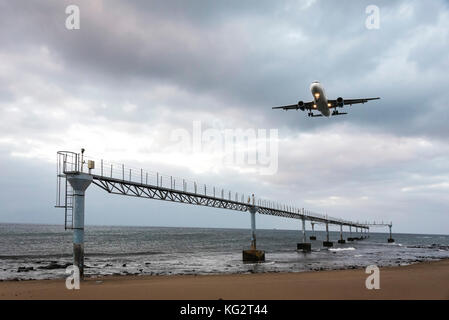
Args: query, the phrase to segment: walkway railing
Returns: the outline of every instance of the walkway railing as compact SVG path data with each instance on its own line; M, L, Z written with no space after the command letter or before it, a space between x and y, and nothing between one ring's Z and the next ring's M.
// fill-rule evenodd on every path
M248 211L250 207L257 206L257 213L339 225L352 226L364 228L364 224L317 213L301 208L269 200L256 198L252 193L235 192L211 185L204 184L193 180L165 174L155 171L151 171L101 159L96 159L83 154L66 151L59 151L57 160L58 176L58 192L56 206L64 207L67 196L61 190L65 174L69 174L81 172L87 173L93 176L93 183L110 193L192 204L242 211Z

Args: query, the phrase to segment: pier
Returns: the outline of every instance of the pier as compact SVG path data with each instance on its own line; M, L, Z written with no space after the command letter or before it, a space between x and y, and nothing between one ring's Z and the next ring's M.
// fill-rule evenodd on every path
M234 193L228 190L220 189L188 180L160 174L159 172L152 172L110 163L100 159L93 159L85 156L83 150L79 153L64 151L57 152L57 183L56 206L65 210L65 229L73 230L73 242L74 264L80 269L80 273L82 277L84 265L84 238L85 192L90 185L94 185L112 194L137 197L165 201L245 212L250 214L251 237L249 249L242 252L242 261L265 261L265 252L257 248L256 233L256 213L301 220L302 232L301 242L297 243L297 249L307 252L311 250L311 243L306 241L306 221L311 223L313 233L315 224L324 224L326 228L326 241L322 242L324 247L334 246L329 237L329 225L335 225L340 227L340 238L339 243L343 243L342 233L343 227L356 228L356 232L368 231L371 225L328 216L312 212L303 208L298 208L263 199L259 199L253 194ZM390 237L388 241L392 240L390 223ZM316 239L314 234L310 240Z
M369 227L388 227L389 229L389 238L387 239L388 243L394 243L395 241L392 236L392 222L386 223L388 222L375 222L369 223L368 221L365 225ZM368 230L369 232L369 229Z

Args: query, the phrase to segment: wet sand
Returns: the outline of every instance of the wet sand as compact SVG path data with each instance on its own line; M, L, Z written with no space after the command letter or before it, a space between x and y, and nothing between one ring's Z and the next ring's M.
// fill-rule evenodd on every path
M363 269L292 273L271 273L253 274L156 276L111 276L99 278L90 278L82 281L80 290L67 290L65 286L65 280L50 280L6 281L0 282L0 299L226 299L279 299L283 300L304 299L449 299L449 260L427 262L406 266L380 268L380 290L368 290L365 286L365 281L368 276Z

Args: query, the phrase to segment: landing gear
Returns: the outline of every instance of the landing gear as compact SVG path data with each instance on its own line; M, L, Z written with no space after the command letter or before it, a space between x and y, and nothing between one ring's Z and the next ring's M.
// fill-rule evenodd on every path
M323 115L319 114L314 114L311 110L308 114L309 117L320 117Z
M344 115L348 113L342 112L337 111L339 110L334 110L331 115L334 116L340 115Z

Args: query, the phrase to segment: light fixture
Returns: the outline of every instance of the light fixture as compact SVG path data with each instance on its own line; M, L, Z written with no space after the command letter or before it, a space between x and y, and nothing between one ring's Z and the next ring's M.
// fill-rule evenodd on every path
M314 94L315 98L318 99L320 98L320 92L319 94L318 92Z

